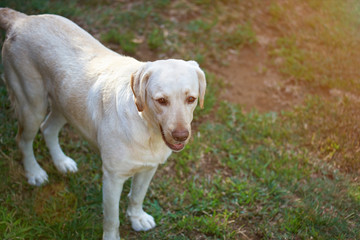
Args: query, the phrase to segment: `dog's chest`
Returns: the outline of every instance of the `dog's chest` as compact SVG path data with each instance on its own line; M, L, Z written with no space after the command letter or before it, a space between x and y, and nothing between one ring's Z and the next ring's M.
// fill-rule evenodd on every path
M116 172L118 175L124 177L130 177L139 172L146 171L166 162L167 158L170 156L172 151L167 147L161 138L157 139L152 138L148 135L143 134L136 137L142 136L142 142L138 139L127 143L123 142L115 141L115 139L119 139L121 137L114 138L113 141L107 141L105 146L102 150L103 160L103 166L111 171Z
M130 177L139 172L146 171L158 166L158 165L166 162L167 158L171 155L171 151L166 147L154 149L146 148L139 148L135 150L129 151L129 155L121 160L121 164L118 165L118 171L121 175L126 177Z
M144 164L144 165L155 164L163 164L171 154L171 150L161 141L152 141L151 139L143 146L136 147L135 145L136 150L132 152L133 154L133 159Z

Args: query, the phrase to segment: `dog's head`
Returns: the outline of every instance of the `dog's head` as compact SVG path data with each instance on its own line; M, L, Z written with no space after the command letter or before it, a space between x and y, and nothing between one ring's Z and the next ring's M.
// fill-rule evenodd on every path
M161 60L153 62L149 62L144 65L136 72L132 75L131 84L135 99L135 103L139 112L142 112L149 117L151 122L158 127L159 131L162 135L164 141L169 148L174 151L181 151L189 140L191 133L191 122L193 118L193 112L198 102L202 109L204 102L204 98L206 86L205 74L199 67L195 61L188 61L169 59L171 60Z

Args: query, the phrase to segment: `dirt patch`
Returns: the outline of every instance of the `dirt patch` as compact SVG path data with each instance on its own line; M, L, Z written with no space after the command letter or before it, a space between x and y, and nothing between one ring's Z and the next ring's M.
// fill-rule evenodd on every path
M261 112L270 111L278 111L300 103L302 100L299 93L299 88L288 84L284 84L284 80L280 74L267 66L268 57L264 49L254 48L245 48L238 53L229 56L229 62L228 66L217 69L215 72L223 78L227 88L222 91L221 98L229 101L235 103L242 105L245 111L249 111L254 108Z
M261 35L256 45L246 47L238 51L232 51L227 57L226 62L226 66L218 67L215 66L210 69L220 76L221 76L225 83L225 89L223 89L220 98L241 105L246 112L255 109L262 112L288 110L297 105L302 104L307 95L312 94L323 95L329 95L328 89L314 88L310 88L304 84L297 83L294 79L285 77L277 70L276 65L270 58L268 52L268 44L272 44L273 40L265 35Z
M269 14L270 3L265 4L257 4L255 8L250 9L248 14L252 20L252 25L256 35L257 43L249 46L246 46L241 49L230 50L224 62L227 62L226 66L219 67L215 66L209 68L224 79L226 87L222 92L221 98L233 103L240 104L246 112L256 109L261 112L288 110L303 103L307 95L314 94L321 96L330 96L329 89L309 87L304 83L298 83L294 79L287 77L280 73L279 68L282 64L282 59L274 59L269 56L270 50L276 45L276 41L282 34L279 30L280 26L275 27Z
M211 66L210 69L223 78L226 88L222 90L221 98L233 103L240 104L246 112L256 108L259 112L278 111L291 108L295 105L302 104L308 90L303 86L299 86L291 79L287 79L277 70L276 64L282 65L280 61L278 64L276 60L270 58L269 53L270 49L274 46L279 35L278 30L273 27L271 23L271 19L268 13L269 9L270 3L265 4L258 4L254 7L248 9L247 15L251 20L253 28L256 34L257 43L237 49L230 50L228 56L224 60L227 64L221 67L217 66Z

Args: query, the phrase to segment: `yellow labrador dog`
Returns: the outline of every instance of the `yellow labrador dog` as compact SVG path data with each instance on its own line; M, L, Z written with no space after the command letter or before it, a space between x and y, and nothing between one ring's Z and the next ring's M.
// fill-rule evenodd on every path
M2 53L5 76L5 80L12 103L15 107L19 125L17 137L18 145L22 154L25 171L28 182L33 185L40 185L47 181L48 176L35 159L32 144L40 127L56 168L62 173L78 171L76 163L64 154L59 145L58 134L63 125L67 122L80 132L84 138L100 152L102 160L103 180L103 204L104 210L103 239L119 239L119 202L123 184L129 177L133 177L127 214L131 221L133 229L137 231L145 231L155 227L154 218L143 211L142 204L150 182L159 164L164 163L172 152L182 150L190 138L193 113L198 101L203 106L206 84L205 75L196 62L170 59L151 62L140 62L132 58L120 55L105 47L85 31L68 19L54 15L43 15L31 16L6 8L0 8L0 27L6 30L6 39L3 46ZM48 106L51 112L46 117Z

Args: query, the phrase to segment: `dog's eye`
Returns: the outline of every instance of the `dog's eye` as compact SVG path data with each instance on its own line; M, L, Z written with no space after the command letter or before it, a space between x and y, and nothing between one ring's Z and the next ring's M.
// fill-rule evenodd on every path
M156 100L159 104L164 106L168 105L168 100L167 100L164 98L160 98Z
M190 104L195 102L196 98L191 96L187 98L187 103L189 103Z

